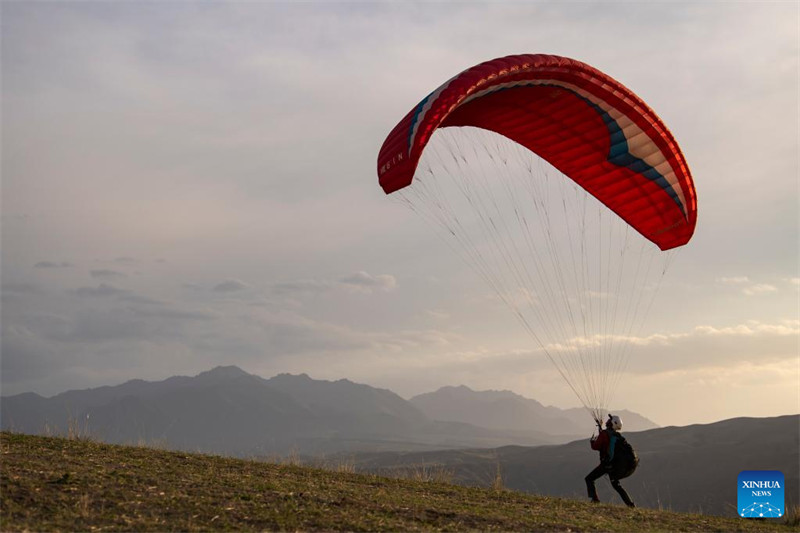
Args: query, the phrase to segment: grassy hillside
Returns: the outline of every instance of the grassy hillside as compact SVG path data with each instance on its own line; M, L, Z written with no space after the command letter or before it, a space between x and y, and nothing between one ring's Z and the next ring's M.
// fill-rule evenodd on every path
M282 465L136 447L108 445L91 441L1 433L2 469L0 476L0 531L108 530L182 530L438 530L653 531L657 530L694 531L791 531L784 522L730 519L584 503L563 499L532 496L505 490L477 489L432 482L394 479L290 465Z
M635 474L622 482L639 506L736 518L737 476L742 470L779 470L785 474L786 506L800 502L800 415L778 417L730 419L709 424L662 428L624 435L638 452L641 462ZM354 454L354 461L359 471L385 475L421 464L438 465L453 472L452 481L464 485L487 486L498 469L507 488L554 497L577 498L585 494L583 477L597 465L598 455L590 450L587 438L559 446L527 447L511 446L486 450L446 450L422 453L385 452L378 454ZM621 502L606 479L597 484L601 500Z

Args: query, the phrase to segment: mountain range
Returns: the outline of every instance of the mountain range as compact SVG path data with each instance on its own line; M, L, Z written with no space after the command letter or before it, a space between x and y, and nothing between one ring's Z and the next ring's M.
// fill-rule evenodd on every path
M428 416L436 420L445 420L466 423L497 430L522 430L526 428L537 427L552 435L583 435L592 424L583 408L563 409L544 405L533 399L526 398L510 391L475 391L463 385L455 387L443 387L434 392L422 394L411 398L410 402L418 407ZM626 410L617 410L613 412L624 420L626 430L639 431L658 427L654 422L636 413Z
M170 448L250 457L290 453L314 455L342 452L394 450L405 451L565 443L592 430L592 422L582 409L560 410L507 391L474 391L466 387L447 387L406 400L391 391L345 380L329 381L311 379L308 375L281 374L266 380L233 366L214 368L193 377L177 376L156 382L133 380L120 385L69 391L47 399L31 392L2 398L0 404L2 429L34 434L80 432L109 443L148 443ZM619 411L629 428L654 428L656 424L637 414Z

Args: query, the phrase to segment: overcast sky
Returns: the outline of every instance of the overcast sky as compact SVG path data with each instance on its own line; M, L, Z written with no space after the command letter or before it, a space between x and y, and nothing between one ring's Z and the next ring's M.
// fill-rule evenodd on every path
M393 390L405 397L450 385L510 390L562 408L580 404L506 308L487 296L488 288L405 207L387 198L378 186L374 163L385 135L415 103L453 75L481 61L516 53L552 53L582 60L613 76L640 95L672 129L692 169L700 201L696 237L677 255L617 392L615 405L637 411L661 424L689 424L739 416L768 416L800 412L800 274L798 270L798 66L800 59L797 3L466 3L460 4L100 2L2 2L2 395L33 391L49 396L70 389L196 373L230 363L261 376L305 372L317 379L347 379Z

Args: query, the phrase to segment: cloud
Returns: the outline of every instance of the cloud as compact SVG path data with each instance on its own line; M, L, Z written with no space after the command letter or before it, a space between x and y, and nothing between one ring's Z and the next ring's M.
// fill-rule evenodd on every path
M125 293L120 295L119 300L124 302L128 302L136 304L141 304L153 306L161 306L166 305L164 301L152 298L142 295L131 293L126 291Z
M67 262L39 261L34 266L35 268L44 269L67 268L74 266L71 263Z
M246 290L250 287L243 282L235 279L228 279L214 286L212 290L216 292L228 293L233 292L237 292Z
M716 282L721 284L741 287L746 284L749 284L741 288L742 293L748 296L754 296L777 292L778 288L773 285L764 283L752 283L748 276L733 276L729 277L722 277L716 278ZM791 279L788 281L792 282Z
M549 345L547 350L556 361L564 361L568 348L580 345L591 360L601 368L625 353L624 348L628 346L627 365L622 365L622 371L637 376L657 375L676 371L692 373L705 369L746 363L756 365L796 360L800 335L800 321L793 319L772 323L754 321L730 326L703 325L686 332L655 334L639 337L614 337L613 342L617 355L613 358L590 349L595 346L611 347L610 338L573 339L570 345ZM482 348L461 349L445 352L439 351L431 352L432 344L427 340L416 349L408 350L409 356L403 358L404 363L398 372L416 371L430 377L439 375L442 383L450 381L445 376L458 374L473 383L480 382L483 376L500 382L504 379L513 380L524 374L545 375L558 380L555 368L542 348L497 350Z
M740 284L749 282L749 278L746 276L735 276L733 277L721 277L716 279L717 283L730 284Z
M742 289L743 294L750 296L772 293L778 290L775 286L768 284L756 284Z
M102 283L96 287L80 287L74 291L78 296L85 297L107 297L123 295L128 293L128 291L114 287L114 286Z
M94 278L104 279L108 279L119 278L127 277L126 274L116 271L108 269L99 269L90 271L90 276Z
M297 316L287 316L275 315L261 320L261 326L266 336L266 340L272 351L279 354L294 354L308 352L320 352L354 350L363 350L370 346L369 339L348 328L328 323L315 321Z
M393 290L396 286L396 280L394 276L386 274L380 275L372 275L363 271L359 271L339 280L342 285L354 289L358 291L370 293L377 290L387 292Z
M143 339L156 340L159 336L159 331L163 326L155 321L148 322L130 310L124 309L112 309L108 310L94 310L78 314L71 322L67 330L53 335L52 339L61 342L93 344Z
M59 359L67 364L75 362L75 358L94 351L103 352L136 353L136 344L149 345L158 344L167 341L182 344L198 333L193 327L207 328L209 323L218 317L216 313L206 310L188 308L166 303L157 305L117 304L128 301L125 296L111 301L112 305L99 305L104 300L94 300L92 307L84 307L59 314L41 314L27 313L12 315L7 322L20 342L24 340L26 346L35 344L48 354L58 354ZM77 352L68 347L79 343L84 348Z
M800 320L787 320L778 324L766 324L755 321L731 327L716 328L716 327L704 325L698 326L694 329L695 333L703 335L720 336L751 336L763 334L785 336L800 335Z
M2 356L0 363L2 367L3 382L13 383L37 379L64 368L69 363L63 358L55 357L52 345L39 337L27 327L17 324L10 324L4 321L0 341Z
M261 355L282 356L294 354L307 354L311 356L334 352L346 353L350 361L365 357L375 357L386 353L411 352L425 348L448 346L454 337L451 333L432 329L422 330L372 330L334 323L327 320L314 319L295 312L254 309L249 316L240 318L237 324L228 324L230 334L249 341L260 348Z
M160 306L158 307L131 307L130 311L135 315L143 318L163 320L176 320L205 321L212 320L217 318L217 314L210 311L205 311L193 310L169 307Z
M792 319L771 323L755 321L728 326L699 325L689 332L668 334L657 334L633 340L629 367L632 372L639 374L657 373L673 369L694 369L715 366L733 365L745 361L757 364L786 360L796 358L800 345L800 321Z
M279 295L290 295L317 294L337 289L345 289L352 292L371 293L378 291L383 292L388 292L394 289L397 285L395 277L389 274L377 275L372 275L364 271L358 271L336 280L318 279L304 279L276 284L272 286L273 292Z
M282 294L315 293L323 292L332 289L335 284L325 280L320 280L306 279L276 284L272 286L273 293Z
M40 294L42 291L41 287L35 284L29 283L2 283L1 289L3 293L22 294Z
M547 345L546 349L551 352L565 352L594 347L607 346L611 343L622 345L627 344L644 347L654 345L669 345L677 341L693 338L710 337L752 337L761 335L774 336L800 336L800 320L786 320L776 324L767 324L757 321L752 321L734 326L718 327L707 325L696 326L691 332L664 334L658 333L643 337L635 336L611 335L597 335L590 337L575 337L564 342Z

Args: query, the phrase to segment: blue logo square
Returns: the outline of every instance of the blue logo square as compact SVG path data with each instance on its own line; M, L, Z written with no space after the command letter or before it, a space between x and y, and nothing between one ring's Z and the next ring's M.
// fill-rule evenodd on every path
M774 518L784 516L784 476L782 472L769 470L757 471L741 471L738 477L738 513L741 517L752 518L769 517Z

